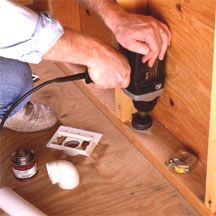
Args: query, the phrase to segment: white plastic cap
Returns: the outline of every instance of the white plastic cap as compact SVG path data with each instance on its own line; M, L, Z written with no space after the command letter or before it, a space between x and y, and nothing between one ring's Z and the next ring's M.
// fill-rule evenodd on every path
M79 174L76 168L72 163L68 161L59 160L57 161L53 161L46 164L47 169L49 177L52 183L53 184L54 184L58 183L59 187L60 187L63 189L72 189L78 186L80 182L79 178Z

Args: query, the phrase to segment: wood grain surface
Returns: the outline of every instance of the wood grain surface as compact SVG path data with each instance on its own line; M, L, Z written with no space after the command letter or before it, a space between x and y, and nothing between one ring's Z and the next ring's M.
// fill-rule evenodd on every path
M208 143L208 135L210 112L210 104L213 56L214 32L214 25L216 1L212 0L187 0L189 1L177 0L168 1L160 0L150 0L149 3L150 10L153 15L167 22L172 32L172 41L167 53L166 70L167 76L165 90L154 112L155 117L170 131L187 146L195 151L202 161L206 163Z
M20 4L27 5L33 4L33 0L12 0L12 1Z
M96 37L101 40L113 46L118 47L118 46L111 31L106 27L102 19L100 18L94 13L90 11L86 8L84 6L80 6L80 19L81 29L82 33L90 35Z
M166 62L166 72L167 76L166 81L165 90L153 113L155 117L159 121L189 148L195 152L205 164L207 157L208 135L210 112L211 81L212 75L213 51L214 23L214 19L216 2L212 0L199 0L183 1L175 0L169 1L159 0L148 0L148 13L161 20L166 22L171 30L172 34L172 41L168 51ZM125 97L121 91L117 90L117 113L119 118L124 122L130 118L129 111L133 112L132 103ZM118 0L118 3L130 11L135 12L141 12L145 13L143 5L146 4L141 0Z
M11 188L30 202L42 211L48 215L63 215L84 216L89 215L112 216L171 215L199 215L184 199L146 159L134 147L123 134L115 128L112 124L78 88L71 83L50 86L45 88L34 95L33 100L41 102L55 108L58 113L61 124L98 132L104 134L102 140L96 148L91 157L68 157L61 152L46 148L45 145L56 130L58 125L50 130L34 133L18 133L5 129L1 135L1 186L7 186ZM45 167L45 163L51 161L60 159L71 161L77 168L80 174L81 179L81 183L76 189L68 191L60 189L57 185L51 185ZM19 181L15 179L12 173L10 163L10 157L11 153L22 147L27 147L32 148L36 152L39 170L38 174L34 178L24 181ZM45 62L33 67L33 71L41 78L40 82L55 76L65 75L55 64Z
M214 59L213 66L212 87L211 100L210 121L209 131L208 152L207 168L206 189L206 194L205 203L208 208L213 212L216 212L216 181L215 177L216 173L216 162L215 158L216 152L216 132L215 134L216 126L216 109L215 111L216 103L216 35L215 33L214 42ZM215 25L216 27L216 22Z
M61 23L64 27L75 30L80 31L80 17L79 6L77 2L73 0L49 0L49 8L52 13Z
M127 11L129 12L136 13L144 14L146 10L148 2L148 0L117 0L116 2Z
M155 118L154 123L151 129L141 133L136 131L132 129L129 122L124 124L116 118L115 108L115 104L114 91L110 90L102 90L96 89L89 85L85 85L83 81L79 81L75 83L95 104L112 122L144 155L150 162L153 165L177 188L177 190L181 192L183 196L189 200L193 206L199 210L203 215L209 215L211 214L204 204L205 198L206 169L206 166L202 163L198 162L195 167L189 175L180 175L175 173L170 170L165 166L164 162L176 153L179 149L183 149L185 148L179 140L159 123ZM63 70L66 75L71 74L71 72L75 69L76 73L80 69L69 64L62 64L58 63L57 65Z

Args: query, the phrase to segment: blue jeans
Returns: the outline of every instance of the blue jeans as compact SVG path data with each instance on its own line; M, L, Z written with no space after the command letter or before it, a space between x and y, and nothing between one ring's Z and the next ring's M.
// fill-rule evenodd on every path
M15 60L0 57L0 119L2 118L10 106L21 96L28 91L33 88L32 74L30 66L26 63ZM11 115L13 115L18 111L23 108L24 105L29 101L30 97L28 97L19 105L14 110Z

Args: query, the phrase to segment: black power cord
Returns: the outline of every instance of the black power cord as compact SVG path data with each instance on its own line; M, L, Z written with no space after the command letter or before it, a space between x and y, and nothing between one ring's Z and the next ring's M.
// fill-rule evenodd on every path
M88 84L92 82L91 78L90 78L88 73L86 70L85 72L68 76L60 77L50 80L46 81L39 85L33 88L29 91L27 92L22 96L13 104L11 106L7 111L3 117L0 124L0 131L2 130L5 122L10 115L11 113L23 100L34 92L50 84L57 83L59 83L73 81L84 79L85 79L86 84Z

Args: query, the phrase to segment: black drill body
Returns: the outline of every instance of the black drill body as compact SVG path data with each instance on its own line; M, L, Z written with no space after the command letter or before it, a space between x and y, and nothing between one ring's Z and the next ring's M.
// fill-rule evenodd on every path
M146 130L152 126L152 118L148 113L153 110L157 102L158 98L162 93L164 85L165 77L163 61L157 59L154 65L150 68L147 63L142 63L142 55L129 51L122 47L120 47L121 52L126 56L130 64L131 70L131 78L129 86L124 91L133 101L134 106L139 112L132 114L132 125L135 129L140 130Z

